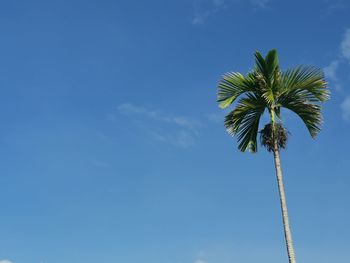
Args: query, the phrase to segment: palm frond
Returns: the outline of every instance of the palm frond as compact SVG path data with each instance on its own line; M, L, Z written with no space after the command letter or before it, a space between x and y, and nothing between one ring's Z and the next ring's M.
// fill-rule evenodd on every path
M225 108L232 104L241 94L248 92L254 92L255 88L255 81L249 73L246 77L239 73L235 72L229 72L224 75L220 81L218 85L218 95L217 100L221 108Z
M276 70L279 70L279 61L277 52L274 48L268 52L268 53L265 58L257 51L255 53L255 66L257 71L261 72L269 84L273 81L275 74Z
M264 58L259 51L256 51L254 55L255 57L255 70L261 73L267 82L268 78L268 72L265 59Z
M272 105L275 99L275 97L272 89L271 88L267 83L265 77L258 71L254 72L253 72L257 87L258 87L258 91L257 93L263 98L264 98L267 103L267 104Z
M237 135L237 139L239 144L238 148L243 152L247 150L253 152L257 152L257 137L259 125L260 118L264 111L266 106L265 101L261 97L257 97L252 94L247 94L247 97L243 98L239 100L235 109L228 114L225 118L225 125L227 130L229 134L233 136Z
M314 138L320 130L323 122L323 118L321 112L321 106L317 104L313 103L313 101L308 99L308 96L303 93L297 91L291 92L285 95L280 97L278 102L280 106L288 109L292 111L298 115L302 120L306 126L309 131L310 135Z
M278 86L278 82L280 77L279 61L277 53L275 49L270 50L265 58L258 52L255 52L255 74L258 85L261 91L262 95L268 104L272 105L274 103L276 95L275 96L275 91Z
M279 61L277 53L278 52L274 49L273 49L269 51L265 59L266 62L266 66L267 70L270 80L271 80L275 77L275 73L278 69L279 71Z
M302 98L303 97L307 100L314 102L324 102L330 98L330 94L326 83L324 74L322 70L314 67L300 67L302 66L296 68L287 70L286 72L282 73L281 80L281 94L292 92L298 92Z

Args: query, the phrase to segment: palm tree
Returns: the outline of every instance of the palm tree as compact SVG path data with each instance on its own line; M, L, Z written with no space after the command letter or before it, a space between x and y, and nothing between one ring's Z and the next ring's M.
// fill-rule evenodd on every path
M280 149L285 148L288 137L288 132L283 126L281 116L281 108L285 108L290 110L298 115L304 123L310 134L314 138L320 130L322 119L320 102L328 100L330 94L322 70L312 67L305 67L301 66L281 72L277 52L274 48L273 50L269 51L265 58L258 52L255 53L255 64L253 70L245 75L235 72L227 73L223 76L218 85L218 100L220 108L226 108L234 102L238 100L233 110L226 115L224 124L229 134L233 136L237 136L239 150L243 152L248 151L255 153L257 150L257 137L260 132L261 143L268 151L273 153L281 207L286 245L289 259L289 263L296 263L295 255L290 227L285 194L279 153ZM259 133L259 125L260 119L266 109L270 117L270 121Z

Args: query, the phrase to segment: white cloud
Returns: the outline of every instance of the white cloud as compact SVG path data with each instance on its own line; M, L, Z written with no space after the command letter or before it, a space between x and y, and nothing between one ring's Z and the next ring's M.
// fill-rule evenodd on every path
M210 12L204 12L206 13L202 13L198 14L200 13L195 14L194 19L193 17L192 24L195 25L199 25L204 24L204 23L206 19L210 14Z
M166 143L184 148L187 148L195 144L195 135L192 133L184 130L180 130L172 134L161 134L157 132L152 131L151 134L153 138L154 139L158 141Z
M329 66L325 67L324 70L326 77L330 78L331 79L336 80L338 79L336 75L336 70L337 70L339 65L339 61L337 60L335 60L331 62Z
M224 121L224 115L221 113L222 114L218 113L208 113L210 114L206 114L205 117L211 122L216 123L220 123Z
M330 81L331 81L331 85L333 85L335 89L340 90L341 90L341 85L338 78L337 73L337 71L339 67L339 61L337 60L333 60L327 67L323 68L326 78L327 79Z
M344 8L344 0L324 0L324 2L326 5L328 9L329 13L331 13L342 8Z
M344 37L340 44L340 53L336 59L335 59L326 67L324 69L325 74L328 79L334 82L339 86L339 79L337 73L338 70L340 65L344 60L345 59L349 61L350 63L350 28L348 29L347 29L344 35Z
M119 113L130 115L138 115L155 121L167 123L172 124L174 124L180 127L192 130L193 132L197 132L198 129L202 127L202 123L192 118L181 116L171 116L163 114L161 111L157 110L153 110L145 107L139 106L134 105L130 103L125 103L118 106Z
M263 8L267 7L268 2L270 2L270 0L250 0L250 1L254 6L258 7Z
M346 30L343 41L341 43L341 53L343 57L350 61L350 28Z
M349 97L348 95L342 103L341 106L342 112L342 116L345 121L349 121L350 119L350 94Z
M127 114L131 113L132 114L139 114L144 115L150 118L157 118L157 117L159 113L158 113L155 111L150 110L143 107L132 105L134 104L126 103L125 103L118 106L118 110L123 113Z
M208 262L204 260L199 259L194 262L195 263L208 263Z
M223 6L225 4L226 0L213 0L213 4L216 6Z
M0 263L14 263L12 261L8 260L0 260Z
M195 0L194 2L195 10L195 14L193 19L192 20L192 24L195 25L201 25L205 23L208 18L223 10L229 6L231 4L239 2L243 2L246 0ZM257 8L263 8L267 7L267 4L272 0L249 0L249 3L253 6Z
M199 25L204 24L208 17L209 17L218 12L226 7L226 1L228 0L199 0L195 1L195 14L193 19L192 22L193 25Z
M203 126L201 122L193 118L182 116L172 116L165 114L161 111L152 109L145 107L139 106L129 103L125 103L118 106L118 111L122 114L145 119L157 124L157 127L152 127L152 131L150 133L152 138L155 140L182 147L183 148L187 148L193 145L197 136L199 135L199 129ZM163 132L154 131L154 129L161 129Z
M324 68L325 76L330 82L330 86L333 86L336 90L344 92L341 86L341 79L338 75L338 73L340 66L344 66L344 61L350 62L350 27L345 32L344 37L340 44L340 51L338 55L338 58L333 60L328 66ZM350 121L350 95L348 95L344 100L340 106L342 110L342 116L345 121ZM349 67L346 69L349 70Z

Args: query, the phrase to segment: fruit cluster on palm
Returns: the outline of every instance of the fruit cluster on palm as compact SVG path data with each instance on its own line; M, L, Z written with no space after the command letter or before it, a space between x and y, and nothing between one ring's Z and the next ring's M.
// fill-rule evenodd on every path
M218 101L221 108L228 108L232 103L236 102L234 109L226 115L224 124L229 134L237 137L240 151L257 152L257 141L258 133L260 133L261 144L266 147L268 151L273 153L279 191L283 222L289 262L296 263L289 222L279 154L279 150L286 147L288 137L288 133L283 125L281 117L281 107L290 110L298 115L306 126L311 136L314 138L320 130L322 122L321 108L320 103L329 99L329 93L323 71L314 67L305 67L301 66L281 72L278 57L276 50L270 50L265 58L258 52L255 53L255 64L253 70L245 75L235 72L225 74L222 78L218 85ZM269 114L270 120L259 132L260 124L260 120L265 111Z

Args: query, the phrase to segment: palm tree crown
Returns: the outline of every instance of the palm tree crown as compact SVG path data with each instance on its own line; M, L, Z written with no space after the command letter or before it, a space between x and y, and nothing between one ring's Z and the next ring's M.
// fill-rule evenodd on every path
M235 72L226 73L219 82L218 87L218 101L221 108L225 108L229 106L238 99L235 107L225 118L225 126L229 134L238 136L239 150L257 152L257 137L259 130L259 124L262 114L267 110L270 116L271 121L270 130L271 136L280 134L277 141L279 147L284 148L286 141L287 133L280 123L276 122L275 115L281 120L280 112L282 107L290 110L297 114L305 124L311 135L314 138L320 130L322 122L321 108L319 103L329 99L329 95L323 71L315 67L301 66L281 72L277 52L274 48L273 50L269 51L265 59L259 52L255 52L255 64L253 70L245 75ZM269 127L265 126L261 138L264 145L270 150L272 146L268 144L269 138Z

